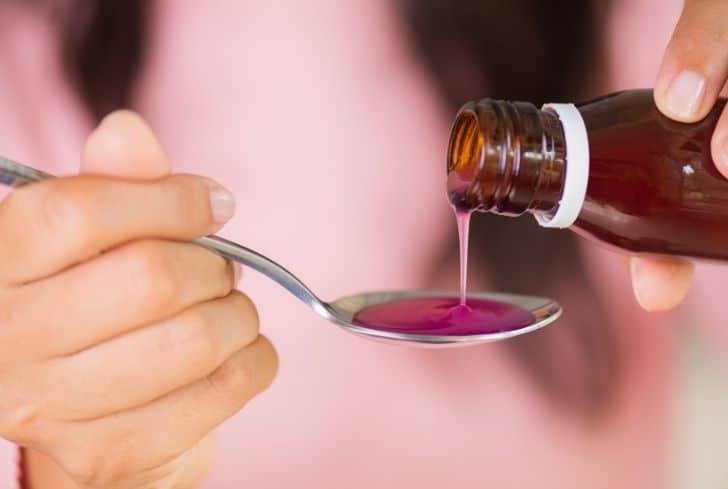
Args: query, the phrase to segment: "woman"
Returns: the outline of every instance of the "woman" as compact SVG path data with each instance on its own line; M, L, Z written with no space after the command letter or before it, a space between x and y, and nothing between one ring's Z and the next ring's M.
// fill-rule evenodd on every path
M3 332L1 374L0 435L25 448L21 473L26 487L196 488L207 472L206 487L480 487L487 483L516 487L663 487L667 476L666 417L671 340L648 329L651 321L613 290L623 283L623 271L610 266L611 256L587 249L587 267L601 279L593 284L607 306L624 374L601 404L603 414L577 418L542 395L518 367L522 361L499 346L447 351L402 350L359 340L323 323L267 280L245 272L239 287L255 298L265 334L274 338L282 364L275 386L220 428L214 468L210 432L270 384L277 368L277 354L258 330L258 316L250 298L232 289L238 278L229 263L184 242L217 229L286 263L325 298L368 289L418 287L428 278L427 266L453 228L441 195L443 140L451 115L404 41L404 30L392 5L382 0L352 4L323 0L315 7L309 2L157 2L145 65L135 85L133 104L155 130L129 111L112 113L87 138L95 117L110 110L92 85L71 85L56 54L56 34L43 3L2 2L2 152L57 174L72 175L80 152L82 176L38 184L13 193L0 207ZM695 120L706 114L725 80L723 1L688 2L656 82L657 105L674 119ZM690 265L671 261L633 261L632 272L638 299L646 309L667 309L682 299L691 275ZM132 77L103 54L79 72L82 83L103 65L120 83ZM549 381L567 395L583 383L578 373ZM552 349L574 359L570 336L557 336ZM612 25L622 26L635 2L616 5ZM721 163L724 122L714 138L715 161ZM83 2L69 4L75 9L58 14L84 19ZM17 452L9 445L2 459L11 468ZM666 9L656 14L667 24L675 19ZM169 176L173 170L206 176Z

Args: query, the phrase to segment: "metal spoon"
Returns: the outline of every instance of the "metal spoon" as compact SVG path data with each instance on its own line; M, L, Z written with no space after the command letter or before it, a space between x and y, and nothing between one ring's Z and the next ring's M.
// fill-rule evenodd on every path
M431 297L457 297L457 293L432 291L401 291L364 293L340 298L331 302L326 302L318 298L307 286L285 268L263 255L241 245L217 236L206 236L198 239L194 242L228 259L241 263L254 269L275 281L321 316L351 332L371 338L422 345L468 345L505 339L536 330L552 322L560 316L562 310L558 303L546 298L524 296L508 294L482 293L473 294L468 297L476 299L494 300L509 303L530 311L533 317L532 323L516 330L472 335L441 335L419 334L378 330L356 324L354 317L358 312L369 306L395 300ZM12 187L17 187L55 177L51 175L0 156L0 183Z

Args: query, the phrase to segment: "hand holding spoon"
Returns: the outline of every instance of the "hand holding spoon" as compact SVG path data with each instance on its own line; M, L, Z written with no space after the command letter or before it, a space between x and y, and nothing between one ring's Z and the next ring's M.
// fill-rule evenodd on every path
M193 242L226 258L250 267L275 281L325 319L353 333L372 338L421 345L468 345L505 339L536 330L552 322L561 315L561 307L556 302L545 298L506 294L470 294L467 306L458 306L459 298L457 293L429 291L401 291L361 293L326 302L318 298L308 287L285 268L263 255L236 243L216 236L204 236ZM14 188L54 177L48 174L0 156L0 183Z

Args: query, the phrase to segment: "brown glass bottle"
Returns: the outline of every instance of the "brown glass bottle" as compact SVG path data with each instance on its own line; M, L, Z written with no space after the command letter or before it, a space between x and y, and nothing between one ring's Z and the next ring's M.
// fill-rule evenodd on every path
M710 139L726 100L720 100L707 117L698 123L686 124L670 120L656 109L651 90L632 90L612 94L578 106L556 105L539 109L528 103L485 100L466 104L458 113L451 132L448 154L448 190L451 201L457 207L514 216L529 212L535 215L541 224L548 227L569 227L584 237L633 253L665 254L699 258L728 260L728 182L716 169L710 154Z

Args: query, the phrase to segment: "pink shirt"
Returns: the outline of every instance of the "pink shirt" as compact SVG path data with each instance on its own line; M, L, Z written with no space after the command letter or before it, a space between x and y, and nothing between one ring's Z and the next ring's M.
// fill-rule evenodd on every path
M363 290L422 287L427 267L455 226L443 195L443 157L451 114L444 110L425 74L406 47L390 1L282 0L268 2L160 0L148 73L144 74L137 109L150 121L171 154L177 170L205 174L224 182L238 196L238 214L221 234L271 255L294 271L325 299ZM543 400L498 344L460 350L407 349L360 340L323 321L274 284L249 270L240 286L258 303L263 330L279 348L282 369L274 386L218 429L218 458L204 488L312 488L621 487L666 487L670 429L668 413L671 336L655 329L655 317L639 312L631 296L627 274L613 255L589 247L593 272L608 299L621 334L630 333L624 367L629 371L607 423L596 430L577 424ZM0 8L0 153L57 173L74 173L84 137L92 127L60 74L47 24L31 14L2 4ZM612 32L613 77L604 90L651 85L681 2L669 0L669 8L656 12L654 0L618 2ZM0 445L0 480L10 480L14 470L14 449Z

